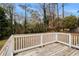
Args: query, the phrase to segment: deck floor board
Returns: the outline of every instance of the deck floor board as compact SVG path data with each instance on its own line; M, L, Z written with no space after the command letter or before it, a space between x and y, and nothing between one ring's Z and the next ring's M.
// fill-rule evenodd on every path
M36 48L22 52L21 52L15 55L18 56L79 56L79 50L72 48L69 47L63 44L59 43L53 43L51 44L43 46L45 47L38 48L40 47Z

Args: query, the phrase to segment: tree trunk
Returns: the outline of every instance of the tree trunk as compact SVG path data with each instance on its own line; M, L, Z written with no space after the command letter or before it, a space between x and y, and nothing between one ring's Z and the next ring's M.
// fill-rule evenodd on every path
M62 3L62 19L64 19L64 3ZM63 26L63 30L64 32L64 28Z
M64 3L62 3L62 18L64 18Z
M46 7L44 2L43 6L43 10L44 16L44 22L47 26L48 24L46 12Z
M25 29L25 34L26 32L26 26L27 22L26 17L26 2L25 4L25 25L24 23Z

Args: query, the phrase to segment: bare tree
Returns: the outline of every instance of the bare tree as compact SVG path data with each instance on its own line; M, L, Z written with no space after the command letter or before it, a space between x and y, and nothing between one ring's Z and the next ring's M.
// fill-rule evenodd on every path
M62 3L62 18L64 18L64 3Z
M8 14L10 18L11 25L11 29L13 35L14 33L14 17L13 19L14 15L14 8L15 10L14 4L8 4L7 8L8 6L8 13L10 14Z
M25 18L24 22L25 32L26 34L26 28L27 20L26 16L27 18L27 7L26 2L25 4L21 5L23 4L18 5L25 11Z
M56 15L55 12L56 11L55 8L55 3L50 3L50 14L52 18L52 20L54 20Z
M47 8L45 3L44 3L40 4L40 5L43 12L43 18L44 24L48 25L48 21L46 12L48 12L46 10Z
M44 2L43 6L43 10L44 16L44 23L47 24L48 24L47 21L46 9L46 4Z

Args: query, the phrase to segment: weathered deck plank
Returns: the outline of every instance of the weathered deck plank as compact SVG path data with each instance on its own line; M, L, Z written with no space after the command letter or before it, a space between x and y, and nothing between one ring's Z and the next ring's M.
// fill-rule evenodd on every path
M22 52L17 54L16 56L79 56L79 50L71 48L63 44L59 43L54 43L47 45L41 48L36 48Z

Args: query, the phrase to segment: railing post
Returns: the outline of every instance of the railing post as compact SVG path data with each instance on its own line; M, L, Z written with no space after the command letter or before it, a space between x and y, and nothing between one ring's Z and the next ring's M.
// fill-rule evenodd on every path
M14 38L12 34L12 40L11 38L12 42L11 45L12 43L12 49L11 56L13 56L14 46Z
M56 35L55 39L56 37L56 43L58 40L58 34L56 32L55 36Z
M71 34L69 34L69 47L71 47Z
M43 41L42 43L43 39L43 34L41 34L41 38L40 43L41 41L41 48L43 45Z

